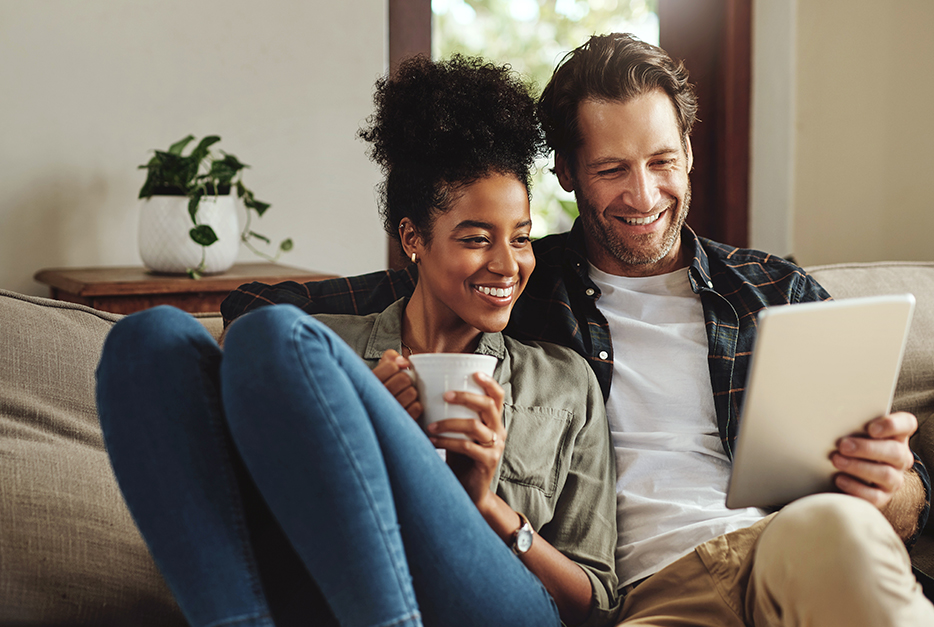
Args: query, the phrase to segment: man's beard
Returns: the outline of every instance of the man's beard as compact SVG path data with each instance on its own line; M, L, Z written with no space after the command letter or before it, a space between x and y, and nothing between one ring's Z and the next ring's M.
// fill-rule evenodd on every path
M602 213L585 197L579 192L575 194L584 228L590 241L602 247L621 263L628 265L647 265L659 262L669 254L677 241L689 211L691 191L689 180L682 204L678 207L677 200L672 201L667 210L680 210L672 220L663 234L659 245L654 248L649 248L640 246L634 247L630 245L602 220L596 218ZM644 243L650 241L655 235L647 234L643 236L637 236L636 240Z

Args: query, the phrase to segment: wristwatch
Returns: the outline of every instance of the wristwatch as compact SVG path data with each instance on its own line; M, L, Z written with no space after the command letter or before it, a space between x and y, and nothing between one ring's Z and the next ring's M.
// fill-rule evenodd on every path
M516 512L521 520L521 525L513 534L510 546L512 550L516 555L520 555L526 553L532 546L534 535L532 527L526 516L519 512Z

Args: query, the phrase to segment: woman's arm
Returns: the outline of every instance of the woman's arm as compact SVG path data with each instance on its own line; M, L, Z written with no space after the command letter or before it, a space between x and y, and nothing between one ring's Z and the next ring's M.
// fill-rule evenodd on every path
M466 406L478 412L481 420L455 419L438 422L429 427L429 432L455 431L467 436L468 440L431 436L432 442L448 451L448 462L489 526L511 547L514 534L521 524L520 517L504 500L489 489L505 446L506 432L502 422L503 390L495 380L478 373L474 378L488 395L484 396L463 392L447 392L446 401ZM594 596L590 580L581 567L571 560L536 533L530 549L519 556L528 569L538 577L555 601L564 623L572 625L584 622L590 613Z
M434 428L437 432L461 430L471 441L433 437L434 444L447 450L449 463L491 528L511 547L514 534L520 525L520 517L503 499L491 491L489 487L505 446L506 432L502 425L502 411L503 393L498 383L489 378L490 385L478 377L478 382L490 396L480 396L463 393L455 394L452 400L467 405L485 417L479 423L475 420L447 421ZM593 588L590 579L581 567L535 532L530 550L519 556L528 569L538 577L555 601L564 622L571 625L583 622L589 616L594 600ZM395 351L390 350L385 352L373 372L414 419L423 412L412 379L404 370L409 367L408 361ZM490 446L479 445L491 441L493 433L497 434L496 442ZM602 397L595 395L595 402L602 403ZM612 490L613 481L608 477L608 484Z
M528 569L540 579L555 601L563 621L570 625L580 624L588 618L593 602L593 593L590 580L581 567L566 557L543 538L535 533L531 548L519 556ZM478 503L478 508L493 530L508 544L512 544L514 534L521 524L521 518L500 497L489 491L484 504Z

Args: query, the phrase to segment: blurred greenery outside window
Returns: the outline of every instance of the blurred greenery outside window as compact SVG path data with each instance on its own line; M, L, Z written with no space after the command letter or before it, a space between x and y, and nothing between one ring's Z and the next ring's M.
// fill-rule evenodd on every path
M565 54L587 40L591 35L613 32L629 32L646 42L659 45L658 0L432 0L432 56L436 59L446 58L456 52L472 56L479 56L498 64L508 63L532 83L536 98L547 83L555 67ZM536 238L569 229L578 212L573 194L563 191L552 171L554 157L538 160L533 177L531 209L533 220L532 236Z

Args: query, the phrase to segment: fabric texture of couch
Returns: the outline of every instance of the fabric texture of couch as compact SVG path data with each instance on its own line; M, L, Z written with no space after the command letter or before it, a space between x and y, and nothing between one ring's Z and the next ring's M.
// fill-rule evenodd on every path
M77 305L0 290L0 625L172 626L185 624L123 502L109 464L98 424L94 399L94 374L104 337L118 316ZM808 269L837 299L873 294L914 292L917 306L894 406L917 414L921 426L912 443L930 469L934 467L934 321L934 263L870 263L813 267ZM926 573L934 573L934 524L930 524L912 554L913 563ZM222 332L220 315L201 318L216 337Z

